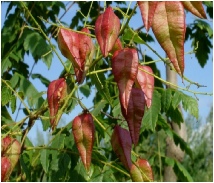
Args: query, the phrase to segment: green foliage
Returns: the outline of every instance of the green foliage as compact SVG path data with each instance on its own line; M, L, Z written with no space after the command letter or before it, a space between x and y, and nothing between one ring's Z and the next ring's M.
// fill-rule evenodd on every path
M102 57L96 39L92 36L96 49L96 55L86 76L86 81L80 85L75 84L74 68L69 60L62 62L66 59L58 53L56 38L59 26L66 25L74 30L79 30L84 25L90 26L91 34L94 35L94 25L98 16L109 5L113 6L115 13L124 25L124 19L129 21L131 15L138 15L133 7L129 7L125 1L112 2L80 1L67 3L58 1L48 2L9 2L3 27L1 31L2 35L1 50L2 55L1 66L1 104L2 136L11 135L23 142L19 163L11 175L10 181L49 182L63 182L67 181L71 182L80 181L108 182L131 181L130 175L113 151L110 141L114 126L118 124L128 130L128 126L121 112L121 105L119 99L118 87L111 70L111 52L106 59ZM198 103L196 99L179 90L164 87L165 82L161 78L161 71L156 67L156 62L147 63L154 60L150 56L158 56L156 51L152 51L153 55L145 55L141 52L139 44L147 47L147 43L156 42L150 33L145 33L144 29L136 30L127 25L120 36L123 47L135 47L139 52L139 63L150 66L154 72L155 80L155 88L153 93L152 104L150 108L146 108L141 127L139 144L132 148L132 162L139 156L148 160L152 167L155 181L161 181L163 176L163 166L169 165L174 168L179 181L212 181L212 151L209 145L212 141L211 136L207 137L207 133L212 127L212 121L211 116L208 124L201 132L192 126L194 120L199 118ZM78 95L79 91L87 99L93 98L93 102L88 110L93 116L96 131L95 136L95 143L93 147L90 171L86 172L82 162L72 134L72 119L64 125L51 132L48 104L46 91L40 91L38 86L33 83L37 79L47 88L50 82L49 77L43 70L35 72L33 67L41 62L46 65L47 70L51 68L54 56L65 65L59 77L55 75L50 78L64 77L68 86L68 95L59 103L60 109L58 115L67 114L77 115L74 109L77 105L85 109L84 105ZM196 19L192 24L188 25L186 35L186 40L190 39L193 47L196 51L196 57L203 68L207 61L212 48L213 29L204 21ZM181 124L184 120L181 111L181 107L195 118L188 121L191 137L187 143L172 130L168 120ZM169 136L187 155L183 163L165 156L165 140ZM26 135L31 131L34 124L41 121L42 130L37 133L39 137L31 142ZM61 14L73 11L72 6L77 4L78 10L74 16L70 18L68 22L61 22ZM212 2L204 2L208 13L211 18ZM17 122L14 114L18 114L22 109L24 117ZM44 131L48 131L48 142L41 141ZM26 60L26 56L30 56L33 62ZM17 105L21 102L20 107Z

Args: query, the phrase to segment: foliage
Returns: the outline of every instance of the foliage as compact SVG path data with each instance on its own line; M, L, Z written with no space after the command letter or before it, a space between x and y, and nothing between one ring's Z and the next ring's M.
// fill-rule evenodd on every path
M150 7L151 13L138 15L136 10L139 6L136 2L134 6L127 5L127 2L95 2L85 1L63 3L55 1L52 2L9 2L4 25L1 31L2 35L1 51L2 55L1 79L2 139L8 135L20 141L21 147L20 158L8 181L70 181L106 181L110 182L142 180L162 180L163 166L170 165L175 169L180 181L186 181L199 180L191 178L198 167L190 168L188 158L198 159L199 155L192 152L192 147L175 133L167 122L169 118L179 124L184 121L178 105L182 104L183 109L198 119L198 103L196 99L184 93L184 91L192 92L187 88L176 86L178 90L164 87L172 84L161 78L155 62L149 55L144 56L139 46L143 45L152 51L152 55L160 58L165 64L169 64L168 59L173 63L172 69L190 84L201 85L191 81L183 75L184 65L184 44L185 40L191 39L195 54L201 66L205 65L212 47L211 39L213 35L211 27L205 20L197 19L187 27L185 35L185 12L181 2L160 2L151 8L149 4L144 4L145 8ZM135 30L129 26L129 21L134 15L141 16L148 32L150 26L156 38L169 58L163 58L148 44L154 39L149 32L145 33L144 29ZM164 141L167 136L173 139L188 156L184 164L164 155L165 148ZM72 119L61 127L55 127L63 114L73 113L76 105L80 106L90 119L77 121L77 134L72 134L73 123ZM47 145L34 145L26 136L32 128L40 120L43 126L43 131L51 130ZM51 81L45 73L34 72L34 66L40 62L44 63L44 66L51 70L52 62L55 56L63 67L60 76L54 75ZM69 22L61 22L61 19L75 4L79 9ZM91 108L87 108L79 97L79 91L87 99L93 95L93 103ZM45 86L46 91L40 91L31 79L38 79ZM12 114L18 113L23 110L24 118L17 122ZM85 126L82 130L78 125L88 125L88 121L94 126L91 135ZM124 130L130 147L127 152L122 135ZM91 156L85 165L81 160L86 152ZM25 56L31 56L33 61L32 69ZM205 3L210 17L211 3ZM76 41L72 42L72 49L69 41L74 34ZM124 159L131 156L128 161L129 165L123 165ZM90 135L92 139L85 139L80 136L82 132L86 137ZM179 24L172 19L175 12L178 19ZM108 16L117 22L113 26ZM104 37L99 34L105 27L108 31L103 31ZM63 79L63 87L56 84ZM173 34L179 35L179 39L174 39ZM195 7L201 7L203 3L199 2ZM115 127L122 130L114 133ZM109 23L101 22L105 17ZM129 137L130 128L134 129ZM21 101L21 108L16 104ZM94 87L97 92L92 95ZM194 92L193 93L205 94L204 92ZM139 115L136 111L140 111L143 115ZM55 122L49 121L55 117ZM129 175L131 166L133 172ZM82 143L77 145L80 138ZM60 17L61 11L65 14ZM107 8L110 4L112 8ZM69 31L69 36L65 36ZM137 118L137 124L134 123ZM157 21L162 17L161 21Z

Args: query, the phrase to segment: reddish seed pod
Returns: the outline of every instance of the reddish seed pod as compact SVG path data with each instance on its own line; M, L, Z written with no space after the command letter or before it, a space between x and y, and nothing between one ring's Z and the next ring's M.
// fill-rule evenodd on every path
M54 130L58 123L59 118L56 117L57 111L58 113L59 105L60 101L66 97L67 93L67 86L66 82L64 78L60 78L60 79L52 81L49 85L48 87L47 94L48 103L49 107L50 115L50 121L52 129L53 130Z
M132 164L131 157L131 153L132 143L129 131L117 125L116 125L113 132L111 139L112 148L113 150L116 154L120 160L126 168L128 170L130 170Z
M112 54L114 54L114 52L119 50L123 49L123 46L119 38L118 38L115 43L111 51Z
M95 49L94 46L93 42L90 36L81 33L77 33L73 31L66 29L60 29L58 36L58 45L61 52L65 57L71 61L74 68L75 73L76 77L76 81L80 84L84 81L85 77L85 75L93 58ZM87 28L83 28L81 31L89 34L90 32Z
M136 86L142 90L145 94L145 98L147 107L150 108L152 103L152 99L154 87L154 78L152 69L148 66L144 66L140 65L138 67L138 73L135 82Z
M1 140L2 152L2 156L4 157L8 157L10 159L11 167L11 172L13 168L14 168L18 161L20 156L21 150L21 145L18 140L15 139L9 136L6 137L2 139Z
M105 12L98 17L95 23L95 34L99 45L102 53L104 57L107 57L109 52L111 51L119 35L120 27L120 22L119 18L115 15L112 8L111 7L107 7L109 8L106 8Z
M94 56L95 48L92 40L90 36L83 34L79 33L79 46L80 64L80 68L75 68L76 80L80 85L83 81L84 81L86 73L87 72L92 61ZM90 32L88 28L83 28L81 31L89 34Z
M147 32L148 32L152 24L153 18L155 11L156 7L158 3L157 1L139 1L137 2L140 9L141 14L143 22Z
M131 137L133 144L136 146L138 143L140 132L141 125L143 116L144 116L145 102L144 92L139 88L132 88L129 101L127 110L127 114L125 114L125 111L122 105L121 107L122 113L128 124Z
M123 106L124 110L124 113L127 114L127 110L130 97L130 94L135 80L137 76L138 70L138 55L136 50L131 48L125 48L115 52L112 58L111 64L112 66L112 72L114 76L114 78L117 83L119 90L119 95L121 106Z
M130 175L133 182L152 182L154 181L152 169L148 161L144 159L140 158L138 158L136 162L134 163L136 164L132 164L130 171Z
M92 150L94 142L95 128L92 115L90 113L84 112L84 113L75 117L72 124L72 132L74 137L75 143L79 152L83 164L87 171L89 171L91 162Z
M1 182L6 182L8 179L12 171L12 167L10 159L7 157L1 157Z
M63 55L64 56L71 61L74 67L75 68L79 68L81 67L79 51L79 37L78 33L74 32L70 30L61 28L58 35L58 45L60 50Z

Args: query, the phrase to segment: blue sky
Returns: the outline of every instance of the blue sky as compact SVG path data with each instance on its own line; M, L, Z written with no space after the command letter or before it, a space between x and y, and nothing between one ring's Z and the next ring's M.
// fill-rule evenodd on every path
M189 79L203 85L208 86L204 88L198 88L192 85L190 89L194 91L206 92L210 93L213 92L213 61L212 63L213 56L213 52L210 53L209 59L206 65L202 69L200 66L196 58L192 55L185 55L185 68L184 75ZM60 62L54 54L54 58L52 62L51 68L48 70L46 65L42 62L38 62L34 68L33 73L42 73L47 78L51 81L57 78L61 72L63 68ZM210 111L211 107L213 104L213 97L206 95L197 95L199 107L199 116L201 116L204 122ZM68 115L63 115L61 119L61 125L64 125L72 120L76 115L83 110L78 106ZM130 21L130 27L135 29L143 25L143 23L139 9L137 7L137 13ZM70 10L61 20L62 22L66 22L70 24L72 18L76 12L78 8L75 4ZM40 122L38 119L30 132L28 136L32 140L36 138L36 129L42 132L42 127ZM37 88L39 92L47 90L45 86L37 79L29 79ZM2 28L5 18L5 13L7 9L8 3L1 3L1 26ZM153 43L148 44L159 53L163 57L165 57L165 53L158 43L157 42ZM155 60L159 59L155 54L150 51L146 46L142 45L142 50L146 50L144 52ZM165 66L163 62L158 62L157 65L161 72L162 79L165 79ZM92 107L92 97L86 98L84 97L82 102L88 107ZM188 12L187 17L187 24L193 22L196 17ZM185 52L192 51L191 42L185 42ZM26 56L25 60L30 66L30 70L33 64L33 60L31 56ZM186 87L182 82L178 75L178 85L182 87ZM21 120L24 116L20 111L17 121ZM212 20L205 20L210 24L213 28L213 24ZM152 33L152 29L148 32L153 36L154 40L156 40ZM193 93L185 92L185 93L194 97ZM66 58L61 55L61 59L62 57L65 62ZM11 116L15 119L16 113ZM132 2L132 7L134 6L135 2ZM64 13L61 11L59 17ZM19 107L19 101L16 106ZM188 114L184 113L185 117ZM96 91L92 91L93 94ZM56 42L53 43L56 45ZM46 98L46 95L43 96ZM127 4L129 3L127 0Z

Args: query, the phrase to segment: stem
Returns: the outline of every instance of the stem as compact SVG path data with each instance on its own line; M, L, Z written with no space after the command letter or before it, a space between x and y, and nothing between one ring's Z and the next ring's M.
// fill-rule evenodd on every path
M102 72L109 71L113 69L111 68L106 68L108 69L103 69L90 72L85 75L89 76L88 75L96 74Z
M84 23L84 27L85 27L90 14L93 3L93 1L92 1L87 15L86 19Z
M166 84L168 86L174 86L172 87L178 88L184 91L188 91L188 92L196 94L208 95L212 96L214 94L212 93L202 92L198 92L190 90L186 88L181 87L175 84L169 82L153 74L152 74L149 72L141 68L138 68L141 70L146 73L151 75L157 79L158 79L162 82Z
M158 148L158 152L159 164L160 168L159 169L160 178L160 182L164 181L162 179L162 167L161 158L160 147L159 136L159 132L157 132L157 138Z
M121 29L119 35L122 35L125 29L128 26L129 22L135 11L138 6L137 4L137 2L133 10L132 11L125 24ZM127 12L126 14L129 13ZM128 11L128 10L127 10Z

